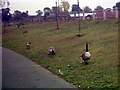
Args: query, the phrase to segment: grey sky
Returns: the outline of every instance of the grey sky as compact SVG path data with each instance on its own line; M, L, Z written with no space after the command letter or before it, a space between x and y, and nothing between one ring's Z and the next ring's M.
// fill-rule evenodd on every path
M9 0L10 2L10 6L12 14L13 12L13 11L17 10L24 11L28 10L30 15L36 14L35 11L38 10L43 10L44 7L48 7L52 8L50 7L55 6L55 1L57 0ZM120 1L120 0L79 0L80 4L81 9L82 8L86 6L88 6L93 9L97 6L100 5L104 8L108 8L106 7L112 8L116 3L116 2ZM67 0L72 7L72 4L77 4L77 0ZM62 0L58 0L60 1Z

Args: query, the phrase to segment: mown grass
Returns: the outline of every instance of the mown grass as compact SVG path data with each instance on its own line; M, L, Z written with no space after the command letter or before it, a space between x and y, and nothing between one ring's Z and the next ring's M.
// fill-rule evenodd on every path
M82 37L78 37L74 36L78 33L78 26L77 22L60 22L60 30L54 30L56 27L54 22L52 23L41 23L43 24L35 23L27 23L26 26L19 28L19 29L14 26L7 27L7 32L3 36L2 42L4 47L7 47L30 58L35 62L36 62L46 68L47 68L54 73L61 76L63 78L67 81L77 86L81 85L79 86L82 88L117 88L118 86L118 21L116 20L107 20L105 21L82 21L81 24L81 34L83 34L83 36ZM84 65L83 61L78 57L83 53L83 52L85 48L85 43L89 41L89 49L92 56L91 60L89 61L89 65ZM50 46L54 47L56 51L56 55L54 56L49 56L47 55L47 51ZM32 43L32 48L29 50L26 49L26 42L29 42L28 41ZM25 30L28 30L28 34L24 35L21 33ZM63 75L60 75L59 70L60 69L62 73L63 71ZM67 66L70 65L70 67Z

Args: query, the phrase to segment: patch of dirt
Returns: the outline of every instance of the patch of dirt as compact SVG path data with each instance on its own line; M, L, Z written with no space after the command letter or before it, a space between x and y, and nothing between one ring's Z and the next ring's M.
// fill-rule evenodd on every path
M55 33L60 31L61 30L56 28L49 31L54 31Z
M85 34L80 34L82 35L76 35L68 37L65 38L58 41L59 42L66 41L70 41L75 39L79 39L81 37L85 36Z

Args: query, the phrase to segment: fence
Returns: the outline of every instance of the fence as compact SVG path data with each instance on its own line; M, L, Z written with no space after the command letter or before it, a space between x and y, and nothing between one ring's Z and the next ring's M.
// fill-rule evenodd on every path
M115 9L108 10L96 11L91 12L92 14L88 16L92 16L92 19L104 19L102 20L111 19L118 19L119 17L120 9L119 11L116 7ZM87 16L84 16L85 14L86 13L82 12L83 16L82 15L82 19L85 20ZM87 19L91 19L89 18L91 17L87 18Z

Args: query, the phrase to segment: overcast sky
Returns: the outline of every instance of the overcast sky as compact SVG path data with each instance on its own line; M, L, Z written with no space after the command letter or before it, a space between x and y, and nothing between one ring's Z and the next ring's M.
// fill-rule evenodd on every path
M12 14L13 12L13 11L17 10L24 11L28 10L30 15L35 15L36 14L35 11L38 10L42 10L42 12L44 7L48 7L52 8L50 7L55 6L55 1L57 0L7 0L10 1L10 6ZM88 6L93 9L97 6L100 5L104 8L111 8L115 5L117 4L115 3L120 1L120 0L79 0L80 4L81 9L82 8L86 6ZM67 0L69 3L71 8L72 4L77 4L77 0ZM58 0L60 1L62 0Z

